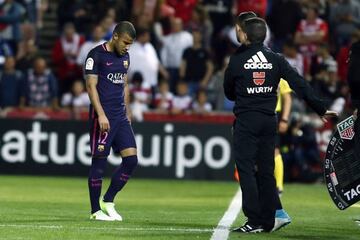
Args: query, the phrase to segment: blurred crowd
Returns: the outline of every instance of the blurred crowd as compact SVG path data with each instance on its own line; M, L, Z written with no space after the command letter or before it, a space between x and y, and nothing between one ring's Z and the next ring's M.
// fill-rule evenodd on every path
M186 113L207 114L217 111L232 111L233 103L225 98L222 90L223 74L231 55L239 45L236 39L234 24L235 16L244 11L253 11L268 22L267 46L283 55L313 87L316 93L324 99L328 108L337 111L344 116L350 113L349 90L346 80L349 50L351 43L360 39L360 1L356 0L104 0L60 0L55 3L45 0L1 0L0 11L0 108L4 111L10 108L28 108L39 109L50 108L56 110L67 108L71 111L88 108L89 100L85 91L82 69L88 51L97 45L109 40L117 21L130 20L137 28L137 38L129 51L131 61L129 71L132 116L135 121L143 121L143 112L150 111L172 114ZM321 127L321 122L315 120L303 103L294 95L289 133L286 139L286 151L295 159L294 164L311 165L313 161L318 161L319 150L314 147L315 136L313 129ZM41 56L38 45L39 36L45 24L43 16L50 12L56 12L58 36L53 44L50 57Z

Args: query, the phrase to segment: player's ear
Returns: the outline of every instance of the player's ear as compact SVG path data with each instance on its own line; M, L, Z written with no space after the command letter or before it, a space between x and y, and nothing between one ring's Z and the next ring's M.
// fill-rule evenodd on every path
M118 33L114 33L113 36L114 40L118 40L119 36L118 37Z
M244 40L247 41L248 41L247 33L245 32L243 32Z

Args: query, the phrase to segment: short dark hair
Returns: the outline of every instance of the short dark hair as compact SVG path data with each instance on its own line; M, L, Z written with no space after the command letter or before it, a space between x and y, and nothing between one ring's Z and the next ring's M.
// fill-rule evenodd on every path
M141 72L137 71L133 74L131 81L134 83L135 82L142 83L143 81L143 74L142 76Z
M127 34L133 39L137 38L136 37L136 32L135 28L131 22L127 21L123 21L119 23L114 27L113 34L115 34L115 33L119 35L126 33Z
M258 16L254 13L255 12L249 11L245 12L241 12L236 18L236 24L237 24L242 28L243 28L243 24L245 20L256 17Z
M298 46L296 44L293 38L289 37L288 39L287 37L284 43L284 47L287 47L293 49L297 49Z
M306 9L306 14L308 10L312 10L318 15L319 14L319 10L317 5L315 4L311 4L307 6Z
M250 18L244 21L242 30L246 33L248 40L251 43L263 43L266 37L267 28L266 27L266 23L263 19L256 17L252 17L254 18Z
M145 34L150 32L150 30L148 28L144 27L140 27L136 28L136 33L137 37L139 37Z

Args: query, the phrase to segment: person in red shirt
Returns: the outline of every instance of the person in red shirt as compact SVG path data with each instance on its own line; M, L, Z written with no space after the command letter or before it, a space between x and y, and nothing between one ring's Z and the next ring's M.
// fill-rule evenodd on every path
M338 53L336 58L338 66L338 76L341 82L342 81L346 81L348 73L348 63L350 48L352 44L359 40L360 40L360 31L357 31L352 34L350 43L349 44L342 47L340 49Z
M266 0L237 0L235 4L236 4L237 15L238 14L242 12L251 11L255 12L258 16L263 18L266 16L267 4L268 1Z
M328 23L318 17L318 13L315 6L309 6L306 13L306 18L300 21L295 34L295 43L300 46L300 52L310 61L311 57L315 55L318 45L322 43L328 39Z
M52 60L55 67L55 71L56 75L59 80L60 92L63 93L70 90L72 84L75 79L82 77L82 72L81 67L77 65L76 60L80 51L81 46L85 42L85 38L76 32L75 27L73 23L68 23L64 25L63 33L56 41L52 51Z
M198 1L196 0L167 0L167 4L175 9L175 17L181 18L184 24L188 24L186 23L190 20L192 13L193 10L197 4Z

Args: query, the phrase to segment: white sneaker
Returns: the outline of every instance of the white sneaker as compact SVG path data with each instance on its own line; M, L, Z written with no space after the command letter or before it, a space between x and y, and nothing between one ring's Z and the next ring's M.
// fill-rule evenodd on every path
M275 217L274 227L273 227L272 231L276 231L286 226L291 223L291 219L290 217L284 209L280 209L282 210L276 210Z
M113 221L116 220L111 217L105 214L102 210L98 210L98 211L90 215L90 219L92 220L107 221Z
M109 216L116 221L122 221L122 218L115 209L115 204L112 202L104 202L101 198L100 202L100 206L103 212L107 214Z

